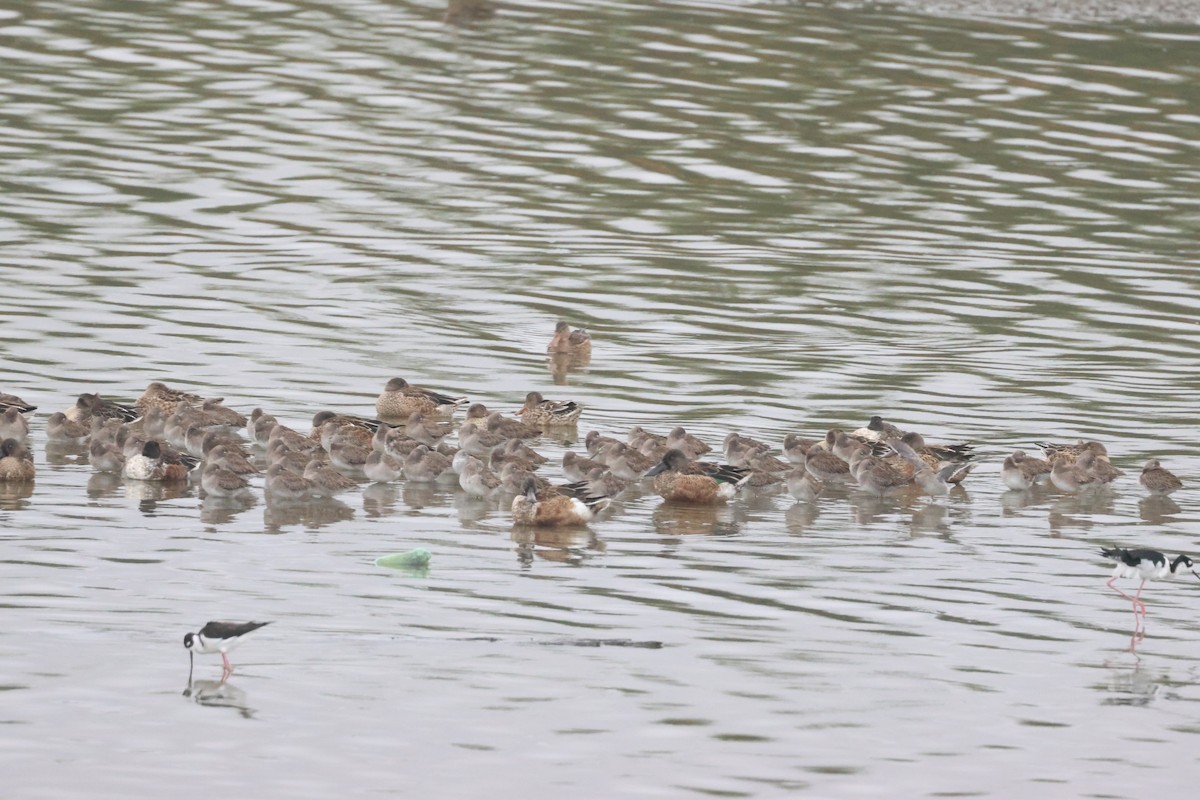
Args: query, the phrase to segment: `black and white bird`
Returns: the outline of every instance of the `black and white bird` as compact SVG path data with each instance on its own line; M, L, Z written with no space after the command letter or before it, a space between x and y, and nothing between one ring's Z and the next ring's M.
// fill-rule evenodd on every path
M1160 551L1142 548L1133 549L1117 548L1106 548L1099 551L1103 557L1116 562L1112 578L1107 582L1107 586L1132 602L1136 629L1139 618L1144 627L1147 606L1139 599L1146 581L1173 577L1185 568L1200 580L1200 573L1195 572L1193 559L1183 553L1168 562L1167 557ZM1135 596L1130 596L1113 585L1115 581L1122 578L1140 578L1141 582Z
M221 653L224 668L222 680L227 679L233 670L227 656L228 651L238 644L244 636L269 624L269 622L243 622L209 621L198 632L185 634L183 642L185 647L189 652L190 663L194 664L194 655L197 651L202 654Z

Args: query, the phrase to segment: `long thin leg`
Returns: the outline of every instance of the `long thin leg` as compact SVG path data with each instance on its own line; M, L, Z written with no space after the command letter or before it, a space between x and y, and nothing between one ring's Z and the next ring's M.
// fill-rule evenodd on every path
M1135 596L1135 604L1141 608L1141 612L1144 620L1146 613L1146 606L1140 599L1140 594L1141 594L1145 584L1145 580L1143 579Z
M228 678L232 674L233 670L232 666L229 661L226 653L223 650L221 653L223 661L223 673L222 682Z
M1135 631L1140 625L1139 617L1139 606L1144 610L1144 605L1137 597L1131 596L1117 588L1112 584L1118 579L1115 575L1106 585L1123 597L1131 601L1135 618ZM1144 579L1142 584L1144 587ZM1139 589L1139 595L1141 590Z

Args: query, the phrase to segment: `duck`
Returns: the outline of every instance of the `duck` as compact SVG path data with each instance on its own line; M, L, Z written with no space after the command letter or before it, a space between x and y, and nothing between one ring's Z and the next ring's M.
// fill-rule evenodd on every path
M89 462L96 472L123 473L125 458L122 445L110 440L94 438L89 443Z
M438 452L430 450L426 445L419 445L411 451L404 461L404 473L406 478L411 481L423 482L434 481L450 468L453 459Z
M585 436L585 447L588 453L593 459L597 458L598 454L608 445L619 442L616 438L605 436L594 430L588 432Z
M20 413L27 413L36 410L38 407L23 401L20 397L8 393L0 392L0 411L5 411L9 408L13 407L17 408Z
M247 419L246 432L248 437L252 443L265 446L271 429L278 421L274 416L266 412L261 408L254 408Z
M501 435L509 439L530 439L540 437L543 432L541 427L517 420L505 418L500 412L492 412L486 417L485 424L487 430Z
M305 467L302 476L313 484L315 493L324 496L329 496L355 488L357 484L352 480L338 471L329 463L324 462L319 459L312 459Z
M1087 468L1094 459L1094 455L1085 451L1086 459L1082 457L1073 461L1063 457L1055 459L1048 459L1052 464L1050 475L1051 483L1061 491L1073 494L1087 488L1091 488L1099 485L1098 479ZM1082 459L1085 464L1079 464Z
M369 436L375 432L381 424L380 420L355 415L336 412L329 410L323 410L315 414L312 421L312 429L308 437L315 439L325 436L327 431L331 433L346 428L358 428Z
M1047 442L1035 442L1036 446L1040 447L1051 466L1060 461L1064 461L1068 464L1074 463L1084 452L1091 452L1096 457L1106 461L1109 459L1106 447L1098 441L1086 441L1080 438L1076 444L1059 444Z
M496 449L506 444L507 438L501 434L481 429L477 426L465 426L460 428L458 437L460 448L469 454L480 459L488 459Z
M404 432L406 436L432 448L436 447L439 442L454 430L449 424L435 422L426 418L422 412L415 412L410 415L405 423Z
M783 451L785 456L793 465L802 466L806 464L806 456L813 447L818 445L821 440L807 438L795 433L789 433L783 439Z
M511 462L503 465L498 474L501 490L508 493L519 493L523 491L527 481L531 479L535 482L539 498L547 492L555 492L549 480L536 475L516 464Z
M501 487L501 479L486 466L483 462L476 458L468 458L459 475L459 483L462 489L469 495L481 497L487 497Z
M607 446L604 453L605 457L605 462L612 473L622 479L633 481L639 480L661 461L649 457L621 442L617 442Z
M0 413L0 440L14 438L23 443L27 441L29 432L29 424L18 408L11 406Z
M582 482L586 485L589 495L615 497L625 490L632 482L620 478L608 472L606 468L600 465L588 471Z
M290 470L282 463L274 463L267 470L264 488L268 502L272 500L306 500L315 496L319 493L313 482Z
M583 328L572 330L567 322L559 321L556 325L554 334L546 350L547 354L566 354L582 356L591 356L591 341L590 334Z
M216 463L210 461L205 463L200 479L200 484L206 495L217 497L233 497L245 493L250 487L249 481L244 477Z
M943 497L949 494L951 485L959 482L951 480L963 472L964 466L963 462L934 460L930 464L930 453L919 453L902 438L889 443L895 452L914 468L910 481L931 497ZM971 465L966 465L965 469L969 473Z
M1051 465L1045 460L1027 455L1023 450L1016 450L1006 458L1002 465L1001 474L1002 480L1007 488L1020 491L1028 489L1032 486L1043 476L1048 475L1051 471Z
M772 448L766 443L748 436L744 436L736 432L729 432L723 441L723 448L727 461L734 466L742 466L753 453L766 453Z
M870 455L864 450L857 450L849 463L853 475L860 487L870 493L881 495L897 490L912 484L915 471L911 464L907 470L880 457Z
M205 455L206 466L210 464L216 465L237 475L244 475L257 474L259 470L243 451L235 446L223 443L210 448Z
M415 412L425 414L450 416L461 405L466 404L469 398L453 396L407 383L406 379L397 377L389 380L376 402L376 410L379 418L406 420Z
M607 465L599 461L582 456L575 452L569 450L564 452L562 460L562 468L567 480L573 482L585 480L591 471L597 468L607 469Z
M361 472L372 449L369 444L365 446L355 441L335 438L331 443L328 453L330 462L339 469L354 472Z
M793 498L799 501L811 502L819 496L824 488L824 484L812 476L807 470L805 464L797 464L788 472L785 480L789 492Z
M1114 466L1106 459L1101 459L1093 450L1087 450L1077 458L1075 463L1094 477L1099 484L1108 484L1125 473Z
M48 418L46 428L48 441L67 443L81 443L85 441L91 436L92 430L91 425L67 419L64 412L55 412Z
M178 389L173 389L158 381L154 381L149 384L142 394L134 404L140 415L151 407L157 407L169 413L174 413L179 403L183 402L192 403L202 403L206 400L199 395Z
M187 481L190 468L181 460L169 460L164 457L164 448L158 440L150 439L143 444L140 452L126 458L123 470L124 477L135 480L159 482Z
M372 450L363 466L364 475L370 480L377 483L387 483L395 481L403 476L403 461L388 452L380 450Z
M698 504L716 504L728 502L750 478L749 470L728 465L689 460L682 451L671 449L666 452L659 464L646 473L647 477L654 477L654 490L666 500Z
M84 393L79 395L75 405L65 411L65 416L72 421L88 423L95 417L99 417L103 419L114 419L124 422L132 422L141 417L143 412L132 406L103 398L97 393Z
M867 425L852 432L850 436L869 442L887 442L893 439L900 439L905 435L905 431L903 431L896 426L883 420L882 416L876 415L871 417Z
M692 460L696 460L712 450L710 446L697 437L689 433L682 426L677 426L667 433L665 441L666 448L679 449Z
M919 432L911 431L901 436L900 440L909 446L923 458L930 467L937 468L939 462L952 461L960 462L970 460L972 456L973 444L965 442L952 444L929 444Z
M205 427L226 427L236 429L246 428L247 422L247 417L234 409L224 406L224 398L210 398L203 401L197 411L203 419Z
M522 488L522 492L514 498L511 508L514 524L541 527L563 527L588 524L598 512L609 505L610 499L605 496L553 494L549 496L539 496L536 481L529 477Z
M1159 459L1155 458L1146 462L1139 478L1140 485L1153 495L1167 495L1183 487L1182 481L1168 470L1162 467Z
M36 473L36 469L29 452L16 438L6 438L0 445L0 482L7 483L23 483L33 481Z
M501 448L494 450L486 463L494 469L500 469L507 465L512 465L531 472L535 471L548 460L543 456L525 445L519 439L511 439Z
M474 427L487 428L488 418L491 413L485 404L476 402L469 405L466 411L465 417L460 427L460 431L463 426Z
M544 398L541 393L534 391L527 393L524 405L517 413L525 423L544 427L564 427L576 425L584 407L574 401L557 401Z
M849 463L829 450L819 447L811 447L805 457L805 469L815 479L822 482L842 483L852 477Z

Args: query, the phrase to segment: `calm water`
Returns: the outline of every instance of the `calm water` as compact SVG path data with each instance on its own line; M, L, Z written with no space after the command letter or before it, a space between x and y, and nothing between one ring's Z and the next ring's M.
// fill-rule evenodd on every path
M1195 400L1199 337L1200 28L1177 20L1022 20L818 4L555 2L517 4L485 27L446 28L434 2L16 2L0 10L0 269L5 389L35 402L36 489L1 496L0 768L7 794L19 798L277 796L561 797L811 796L1182 797L1200 745L1200 586L1152 585L1148 637L1131 654L1129 606L1106 589L1101 543L1200 551ZM829 492L813 505L765 493L716 510L672 508L636 490L591 529L533 536L513 531L502 505L400 483L371 486L301 510L160 494L96 474L77 453L45 450L44 417L88 390L130 399L156 378L271 412L300 428L322 407L367 413L384 382L395 374L513 411L531 388L588 405L578 433L683 424L715 444L731 428L767 438L861 424L876 412L938 440L976 440L985 463L944 502ZM998 462L1012 448L1082 436L1101 438L1127 476L1099 497L1004 492ZM234 655L238 670L222 688L215 658L200 659L189 696L182 633L216 618L276 620ZM597 342L590 367L556 375L541 353L558 317L589 326ZM1156 454L1188 484L1168 502L1144 499L1135 473ZM378 569L373 557L421 545L434 551L427 574ZM662 648L584 645L621 638ZM554 459L578 441L543 440Z

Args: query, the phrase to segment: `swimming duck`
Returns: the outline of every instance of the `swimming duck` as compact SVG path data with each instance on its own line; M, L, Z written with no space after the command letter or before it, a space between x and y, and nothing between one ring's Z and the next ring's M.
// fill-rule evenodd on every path
M790 433L785 436L783 442L783 451L788 460L795 465L804 465L806 461L805 457L812 447L816 446L820 440L811 439L803 437L795 433Z
M505 418L499 411L489 414L485 420L486 430L499 434L509 439L530 439L540 437L543 432L541 427L523 422L518 420Z
M1159 459L1150 459L1144 466L1138 481L1149 493L1157 495L1167 495L1181 488L1183 484L1180 479L1168 470L1162 467Z
M387 452L379 450L372 450L363 466L363 471L366 477L373 482L384 483L396 481L403 476L403 461Z
M28 482L34 480L36 471L32 458L28 450L18 441L14 438L6 438L0 445L0 482L11 483Z
M1051 482L1061 491L1068 493L1076 493L1084 489L1099 486L1099 480L1086 468L1094 461L1094 455L1085 451L1075 462L1062 457L1052 460L1052 466L1050 474ZM1081 460L1086 463L1080 465Z
M916 470L911 466L906 470L895 464L890 463L883 458L867 454L864 449L855 452L849 464L853 475L859 486L870 493L882 495L895 490L900 489L911 484Z
M562 463L563 472L567 479L573 482L585 480L590 472L596 468L607 469L606 465L602 462L581 456L573 451L564 451Z
M170 388L160 381L154 381L149 384L143 393L134 404L139 413L144 413L149 407L158 407L170 414L174 412L179 402L202 403L206 400L199 395L182 390Z
M723 503L730 500L751 476L748 470L732 466L699 461L690 461L682 451L672 449L667 451L658 465L649 470L647 476L655 476L654 487L656 492L665 499L673 501L702 504L712 504Z
M407 420L411 414L418 412L429 415L451 415L460 406L467 402L467 397L456 397L410 384L403 378L390 379L376 401L377 414L383 419Z
M597 458L599 453L608 445L614 443L619 442L619 440L612 437L602 435L597 431L589 431L585 437L585 447L588 453L593 459Z
M406 478L411 481L423 482L434 481L450 468L453 459L435 451L431 451L426 445L419 445L409 453L404 462L404 473Z
M10 406L0 414L0 440L13 438L24 444L28 438L29 428L28 423L17 407Z
M245 478L211 461L205 463L200 480L201 486L207 495L215 497L233 497L244 493L250 488L250 482Z
M1043 476L1048 475L1051 470L1051 465L1045 460L1029 456L1021 450L1016 450L1004 460L1001 472L1002 480L1008 488L1016 490L1024 490L1029 488Z
M429 419L421 412L415 412L408 417L403 430L406 436L432 448L436 447L439 442L454 430L449 424L435 422Z
M633 481L641 479L657 464L661 463L661 459L657 461L649 457L621 442L617 442L606 446L604 453L604 462L612 473L622 479Z
M852 477L849 463L828 450L820 447L811 447L805 457L805 467L807 472L820 482L828 482L841 483Z
M852 432L849 436L861 439L867 442L885 442L903 437L906 433L894 425L886 422L878 414L871 417L867 425Z
M36 406L27 403L17 396L12 394L0 392L0 410L6 410L11 407L15 407L22 413L27 413L36 410Z
M168 460L164 458L164 449L159 441L151 439L143 444L140 452L126 458L122 474L129 479L157 482L180 481L187 480L190 469L180 460Z
M264 487L267 500L307 500L317 495L318 492L313 482L290 470L282 463L275 463L268 468Z
M667 433L665 441L666 448L679 449L692 460L698 459L713 448L697 437L689 433L682 426L677 426Z
M557 401L545 399L539 392L534 391L527 394L525 400L525 405L518 411L518 415L525 423L543 427L562 427L576 424L583 410L583 406L573 401Z
M84 393L78 396L76 404L65 412L65 416L72 421L88 423L95 417L99 417L103 419L115 419L124 422L132 422L142 416L142 412L135 407L102 398L98 393Z
M504 435L481 429L477 426L462 426L459 431L459 444L461 448L471 455L481 459L489 458L494 450L506 444L507 439Z
M798 464L786 475L786 482L789 493L798 501L811 502L819 496L824 488L824 484L809 474L804 464Z
M319 459L309 460L302 474L304 478L312 483L315 493L325 496L329 496L355 488L356 484L353 480L334 469L332 464L323 462Z
M80 443L88 439L92 432L91 426L84 423L69 420L63 412L56 412L48 418L46 428L48 441Z
M514 523L518 525L529 525L541 527L561 527L586 524L593 519L596 513L609 505L609 498L586 495L581 497L558 494L542 498L539 497L536 482L531 478L526 481L521 493L514 498L511 509Z
M547 354L569 354L583 356L591 354L591 337L585 329L575 329L573 332L566 321L560 321L556 324L555 332L547 349Z
M472 457L466 460L459 475L459 484L466 493L473 496L484 497L488 496L500 488L501 478L494 473L480 460Z

